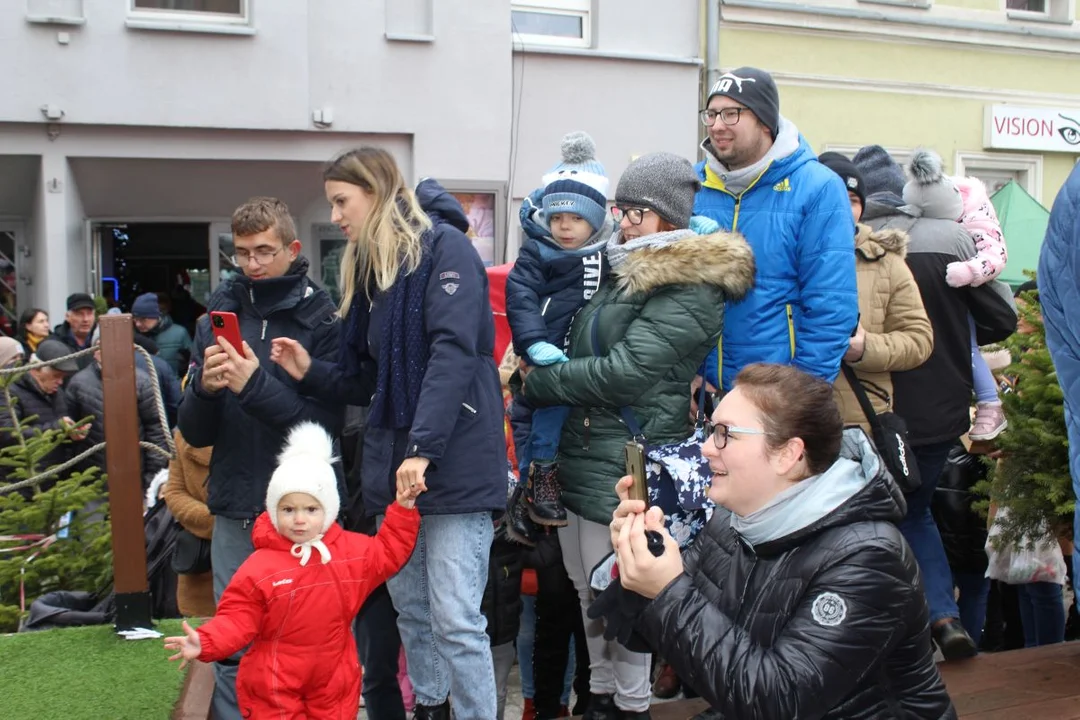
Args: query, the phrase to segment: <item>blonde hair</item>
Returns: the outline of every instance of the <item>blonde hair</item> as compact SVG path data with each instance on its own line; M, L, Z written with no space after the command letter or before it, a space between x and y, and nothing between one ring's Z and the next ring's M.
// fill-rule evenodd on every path
M328 162L323 171L323 181L337 181L351 184L374 196L373 208L359 231L359 240L347 244L341 260L340 273L341 296L339 311L342 317L346 316L360 282L369 301L374 293L372 282L377 290L384 291L393 285L401 272L407 274L416 270L420 263L422 251L421 237L433 224L420 207L413 192L408 188L393 157L384 150L367 145L344 152Z

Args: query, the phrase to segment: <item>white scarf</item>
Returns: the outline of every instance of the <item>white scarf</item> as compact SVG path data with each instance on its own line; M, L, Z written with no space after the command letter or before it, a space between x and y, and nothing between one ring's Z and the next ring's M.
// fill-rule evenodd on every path
M300 565L305 567L310 558L313 547L319 551L322 564L327 564L331 558L329 550L322 540L325 534L321 534L311 540L300 543L295 543L291 549L291 554L295 557L300 558Z
M621 230L615 232L608 241L606 251L610 266L614 269L620 266L631 252L646 248L662 248L680 240L690 237L696 237L697 233L689 229L680 229L672 231L653 233L623 243Z

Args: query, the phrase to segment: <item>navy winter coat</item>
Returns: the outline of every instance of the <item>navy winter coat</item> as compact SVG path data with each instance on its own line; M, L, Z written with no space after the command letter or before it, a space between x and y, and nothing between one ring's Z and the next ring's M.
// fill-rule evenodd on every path
M407 431L370 426L366 429L362 465L362 489L365 512L381 515L396 496L396 471L408 453L431 460L425 478L428 489L416 502L421 514L452 514L504 510L507 496L506 455L501 387L494 356L494 322L488 294L488 278L479 256L464 233L469 223L458 201L430 178L416 189L421 205L435 224L432 239L433 265L424 303L424 328L430 347L429 360L412 426ZM334 361L314 361L301 387L339 405L369 405L375 391L385 293L377 293L368 317L360 319L368 345L361 360L366 371L348 379ZM456 273L452 290L440 276L445 273Z
M614 231L613 222L607 217L602 228L582 249L564 250L536 218L539 213L531 201L522 205L522 227L528 238L522 246L506 283L506 308L516 354L525 358L529 347L538 342L548 342L563 350L567 346L570 325L577 312L591 299L610 269L604 252L607 239Z
M1069 440L1070 464L1074 493L1080 497L1080 316L1076 313L1080 303L1080 164L1074 168L1054 202L1046 235L1041 251L1037 277L1047 342L1064 396L1065 416ZM1075 514L1074 537L1080 538L1080 503ZM1080 542L1074 548L1074 568L1080 568ZM1080 595L1080 573L1074 573L1074 590Z
M301 257L283 277L252 281L242 275L222 284L210 299L207 311L230 311L237 314L242 335L259 359L260 366L239 395L227 389L211 395L202 389L201 376L205 348L214 341L208 317L197 324L194 357L195 364L179 410L178 428L191 447L213 446L208 483L208 506L212 514L237 519L254 519L264 508L266 489L289 429L301 421L314 421L336 435L342 427L344 408L340 403L323 401L300 393L299 384L269 359L272 338L290 337L305 347L313 358L336 364L338 348L338 331L334 304L327 293L306 277L307 261Z

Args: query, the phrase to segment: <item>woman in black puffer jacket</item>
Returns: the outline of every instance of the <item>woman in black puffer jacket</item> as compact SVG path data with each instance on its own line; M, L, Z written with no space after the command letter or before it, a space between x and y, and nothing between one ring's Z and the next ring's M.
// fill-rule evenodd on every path
M629 625L726 719L791 720L806 718L956 718L934 661L927 607L913 554L894 523L904 516L905 503L861 429L844 431L831 386L792 367L760 364L745 367L713 415L714 430L702 446L714 474L708 495L732 513L718 512L685 557L664 530L660 513L624 499L611 524L622 586L615 582L596 603L607 608L610 633ZM660 531L664 552L657 558L649 551L646 530ZM628 479L622 479L618 491L625 497Z

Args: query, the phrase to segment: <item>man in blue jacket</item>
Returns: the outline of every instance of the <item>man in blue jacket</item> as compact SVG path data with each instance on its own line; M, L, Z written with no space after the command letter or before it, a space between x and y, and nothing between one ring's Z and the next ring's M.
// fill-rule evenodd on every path
M1052 208L1047 233L1041 250L1037 277L1047 342L1064 397L1074 495L1080 498L1080 316L1076 313L1080 304L1080 164L1074 169L1057 196ZM1080 597L1080 504L1078 504L1074 522L1074 537L1077 541L1073 556L1073 575L1074 591Z
M208 311L230 311L237 315L244 344L242 348L224 348L214 340L208 316L197 323L193 368L179 410L178 427L188 444L197 448L212 446L207 503L214 519L211 555L215 601L219 599L234 573L253 551L251 532L254 519L263 511L267 486L289 429L303 420L316 421L334 435L341 430L344 409L300 394L299 384L269 358L272 338L284 336L298 340L312 356L336 364L338 340L335 306L329 295L307 278L308 260L299 255L301 247L287 206L274 198L251 198L233 213L234 262L244 274L221 284L210 299ZM212 715L219 720L240 719L234 688L238 657L216 664Z
M703 376L713 387L728 389L741 368L756 361L791 364L832 383L859 321L853 239L855 231L847 192L839 177L817 161L816 154L791 122L779 114L779 93L771 76L762 70L745 66L724 74L712 88L700 120L709 130L702 144L706 159L695 166L703 185L695 200L694 214L709 217L724 228L740 232L753 249L757 268L754 287L742 302L727 303L720 355L715 349L704 363Z

